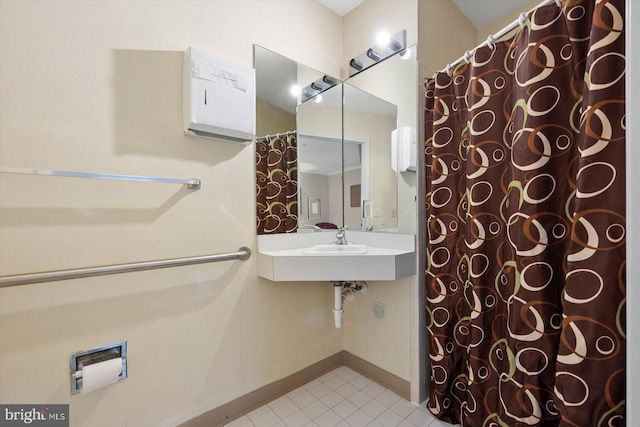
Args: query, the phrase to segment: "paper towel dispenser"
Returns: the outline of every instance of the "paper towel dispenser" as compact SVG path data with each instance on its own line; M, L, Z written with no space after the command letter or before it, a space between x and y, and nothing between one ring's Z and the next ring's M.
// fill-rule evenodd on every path
M249 143L255 138L255 69L239 65L191 47L184 52L183 59L183 121L185 134L194 136L218 139L245 144Z
M391 166L394 171L398 172L416 172L416 163L417 151L416 132L414 128L405 126L392 131L392 147Z

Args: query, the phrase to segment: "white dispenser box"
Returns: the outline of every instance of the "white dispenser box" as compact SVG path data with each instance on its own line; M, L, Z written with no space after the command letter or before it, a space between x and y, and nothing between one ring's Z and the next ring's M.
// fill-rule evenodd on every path
M416 132L414 128L405 126L392 131L392 142L391 146L392 152L391 159L392 165L392 169L397 172L416 172L417 143L416 138Z
M194 136L226 140L232 142L248 144L255 138L256 109L255 69L236 64L203 51L190 47L183 54L183 122L185 134Z

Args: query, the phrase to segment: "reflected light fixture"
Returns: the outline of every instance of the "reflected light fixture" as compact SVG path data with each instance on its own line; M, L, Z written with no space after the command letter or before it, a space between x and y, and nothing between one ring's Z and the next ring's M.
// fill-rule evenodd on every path
M363 70L364 66L362 63L354 58L350 60L350 67L358 71L359 71Z
M328 75L324 75L323 77L316 80L312 82L301 90L301 97L300 102L303 103L311 99L313 99L318 103L322 101L321 93L329 89L337 84L338 80Z

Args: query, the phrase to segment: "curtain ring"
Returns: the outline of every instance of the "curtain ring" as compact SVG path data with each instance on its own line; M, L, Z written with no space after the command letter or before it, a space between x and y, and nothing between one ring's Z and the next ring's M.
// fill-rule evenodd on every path
M448 77L452 77L452 64L448 64L446 67L446 73L450 76Z
M473 54L473 50L469 50L468 52L467 50L463 56L464 61L468 64L470 63L470 59Z
M520 14L518 21L518 23L522 30L523 28L524 30L526 19L527 21L527 14L524 12Z
M493 51L494 49L495 51L495 44L494 46L495 39L493 35L489 35L486 42L488 47Z
M559 8L562 8L562 0L555 0L555 2Z

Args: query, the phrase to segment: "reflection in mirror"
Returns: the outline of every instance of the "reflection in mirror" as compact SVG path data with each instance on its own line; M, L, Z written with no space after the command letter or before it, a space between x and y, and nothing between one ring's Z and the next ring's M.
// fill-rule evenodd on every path
M405 138L396 145L396 152L392 155L391 137L387 137L384 143L384 147L371 154L370 177L370 191L373 201L369 226L374 226L373 231L398 231L402 233L415 234L417 227L416 212L417 177L414 168L398 170L397 160L399 155L399 145L411 142ZM415 141L417 127L418 83L417 45L413 45L402 52L394 55L363 71L345 81L345 94L349 86L357 88L391 104L397 106L397 121L393 129L408 128ZM386 175L391 168L392 158L397 159L391 172L397 185L396 192L387 188L388 183L386 179L379 183L378 178ZM345 135L351 126L348 112L345 116ZM346 95L345 103L349 102ZM415 147L409 148L415 152Z
M301 126L297 122L298 106L315 105L324 100L340 106L340 95L332 95L340 92L336 79L260 46L254 45L254 63L256 71L256 105L257 111L256 168L257 234L296 232L301 224L334 223L342 226L341 192L332 207L333 195L328 190L320 197L314 188L313 194L302 194L299 176L301 162L304 174L302 182L309 182L306 172L315 170L313 153L305 153L306 148L314 148L304 139L305 148L300 145ZM341 135L341 119L332 127L338 130L337 137ZM333 160L341 164L341 156L338 152ZM341 169L339 165L337 177L341 179ZM313 127L308 128L313 135ZM303 111L313 109L304 107ZM309 206L312 211L310 219Z
M313 227L304 227L308 225L315 225L324 228L336 228L344 223L343 217L342 194L341 186L342 182L342 128L341 124L342 86L338 85L322 93L318 101L318 96L313 100L300 104L297 111L298 145L299 152L298 175L300 208L299 224L301 230L313 230ZM312 211L311 199L318 200L318 212Z
M350 230L358 229L372 231L383 227L391 231L397 230L397 215L393 216L397 209L397 181L391 160L391 135L397 124L397 106L372 95L347 83L343 83L343 124L345 139L345 159L347 152L358 158L357 167L344 168L344 209L345 223ZM366 166L362 167L363 162Z
M417 175L406 169L399 170L393 160L398 158L398 150L392 155L391 132L397 128L409 128L414 136L417 126L417 110L418 76L415 45L386 59L348 79L344 84L329 76L269 50L255 45L257 133L263 137L289 133L281 145L296 151L295 161L282 161L289 168L278 175L267 172L257 177L258 217L258 233L314 231L314 226L331 227L346 225L351 229L416 234ZM282 195L283 185L279 182L267 182L273 176L279 176L298 191L284 202L276 203L261 197L260 190L270 188L271 194ZM260 145L265 138L258 138L256 144L257 162L268 157L258 149L269 145ZM372 108L376 105L385 106L382 111L368 111L363 105ZM296 97L290 91L295 85L298 89ZM270 225L261 228L268 216ZM344 100L344 127L342 106Z

